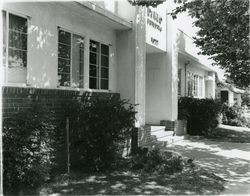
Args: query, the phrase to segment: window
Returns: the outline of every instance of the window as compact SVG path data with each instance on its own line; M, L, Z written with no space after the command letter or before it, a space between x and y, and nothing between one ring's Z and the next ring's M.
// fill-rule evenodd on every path
M92 40L90 40L89 51L90 51L89 56L89 61L90 65L89 70L89 87L92 89L108 89L109 81L109 46L100 43Z
M73 34L68 32L61 29L59 29L58 34L58 76L59 84L60 86L73 87L77 87L82 88L83 86L83 81L84 59L84 38L78 35Z
M194 83L193 88L193 94L196 98L198 95L198 75L194 75L193 80Z
M189 72L187 72L187 76L188 90L188 96L191 96L189 97L193 96L193 75Z
M15 15L6 11L2 11L3 25L3 64L5 71L5 76L7 77L6 82L26 82L27 69L27 20L26 18Z
M181 75L181 69L178 69L178 96L181 96L181 77L182 73Z
M204 82L203 77L199 76L199 97L201 97L202 99L203 95L203 88L204 90L203 84L203 80Z
M187 73L188 87L188 96L193 97L193 96L196 97L202 98L203 96L203 91L204 87L203 82L204 82L204 78L200 76L192 74L189 72Z

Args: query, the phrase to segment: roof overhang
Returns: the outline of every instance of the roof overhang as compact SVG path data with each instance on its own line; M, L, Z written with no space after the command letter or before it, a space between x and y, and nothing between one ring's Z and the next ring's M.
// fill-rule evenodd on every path
M104 28L108 28L116 30L125 30L132 29L133 25L132 22L127 21L126 19L122 18L108 10L90 2L84 1L78 2L80 1L65 2L61 1L63 2L54 2L54 4L56 4L60 3L60 5L72 11L73 12L86 20L88 20L92 23L94 23L104 27Z
M91 14L93 18L94 18L100 22L109 23L107 24L115 29L120 30L131 29L132 27L132 23L120 17L108 10L101 7L90 2L84 1L80 1L82 2L75 1L74 3L78 5L80 7L84 9L85 12L86 10L86 14Z
M209 65L206 63L195 57L188 53L184 51L179 49L178 52L178 54L181 56L179 57L185 61L190 61L190 63L197 66L198 67L207 71L216 72L215 68L210 65Z

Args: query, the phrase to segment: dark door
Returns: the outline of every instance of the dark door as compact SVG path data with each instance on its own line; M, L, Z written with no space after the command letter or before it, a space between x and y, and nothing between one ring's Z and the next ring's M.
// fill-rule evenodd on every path
M221 91L221 103L228 103L228 91Z

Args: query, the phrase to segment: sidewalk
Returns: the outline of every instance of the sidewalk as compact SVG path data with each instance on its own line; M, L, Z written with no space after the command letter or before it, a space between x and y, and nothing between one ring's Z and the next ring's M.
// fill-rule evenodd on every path
M188 138L190 139L180 140L169 144L166 148L173 151L178 152L184 156L194 159L194 162L206 169L223 178L227 181L225 189L221 194L246 194L250 195L250 143L239 143L225 142L213 141L206 139L200 139L193 137Z

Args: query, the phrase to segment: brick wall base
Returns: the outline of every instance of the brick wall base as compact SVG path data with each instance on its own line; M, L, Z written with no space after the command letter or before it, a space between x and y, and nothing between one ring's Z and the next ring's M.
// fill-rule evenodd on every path
M62 122L60 128L57 139L60 140L61 146L57 153L57 156L58 172L63 172L67 171L67 161L66 128L66 120L67 114L65 114L66 109L70 107L70 102L74 100L89 97L94 97L96 96L104 98L109 98L112 96L119 96L118 93L91 92L83 92L71 90L51 89L26 88L20 87L2 87L2 114L3 118L7 118L19 111L25 110L32 107L31 106L35 103L43 107L46 107L54 111L56 120Z

